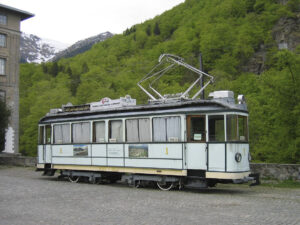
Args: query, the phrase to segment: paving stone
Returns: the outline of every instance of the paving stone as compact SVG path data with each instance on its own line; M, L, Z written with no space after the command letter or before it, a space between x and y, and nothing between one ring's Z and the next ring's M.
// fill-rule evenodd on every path
M94 185L85 183L73 183L59 180L55 177L43 177L40 172L35 172L33 168L7 167L0 167L0 225L39 224L54 225L61 224L119 224L141 225L156 224L220 224L224 225L241 224L269 224L300 224L300 189L274 188L260 186L250 187L243 185L221 185L211 189L203 190L176 190L167 192L152 188L135 188L129 187L125 184Z

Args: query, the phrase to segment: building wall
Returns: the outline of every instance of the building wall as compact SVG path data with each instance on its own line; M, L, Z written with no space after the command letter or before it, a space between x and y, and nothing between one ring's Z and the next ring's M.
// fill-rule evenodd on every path
M19 151L19 91L19 69L20 47L20 16L4 9L0 9L0 14L7 16L7 24L5 25L0 24L0 33L6 35L6 47L0 47L0 57L6 59L6 68L5 75L0 75L0 91L5 92L5 100L7 105L11 111L11 116L10 120L9 127L6 137L6 145L5 152L16 153Z

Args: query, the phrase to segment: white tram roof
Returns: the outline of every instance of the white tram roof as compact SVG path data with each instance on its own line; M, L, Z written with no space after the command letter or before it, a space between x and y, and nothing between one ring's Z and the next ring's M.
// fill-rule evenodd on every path
M246 104L236 104L231 101L227 101L223 99L202 100L200 99L192 100L182 99L180 101L141 105L132 105L115 108L105 108L101 110L95 111L86 110L86 111L65 112L57 111L54 113L49 113L38 122L42 124L47 123L55 123L71 121L94 120L113 118L136 117L153 115L176 114L200 113L223 112L229 111L232 112L239 112L248 113ZM83 107L88 105L80 105Z

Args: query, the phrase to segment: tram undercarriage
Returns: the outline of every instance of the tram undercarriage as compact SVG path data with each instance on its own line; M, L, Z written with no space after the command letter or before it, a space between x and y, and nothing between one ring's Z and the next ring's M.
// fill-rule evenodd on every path
M37 171L44 171L43 176L54 176L57 171L61 174L57 177L61 180L68 179L71 183L86 182L93 184L109 184L119 182L128 184L129 186L138 188L143 187L152 187L157 186L160 190L167 191L174 189L178 189L180 190L184 188L195 189L203 189L207 188L214 187L219 183L223 183L226 184L230 183L237 184L247 183L251 182L249 186L252 186L260 184L259 178L259 174L252 174L246 173L250 175L237 179L228 179L210 178L206 178L205 175L206 171L192 171L194 170L187 171L188 176L174 176L162 175L140 174L121 173L115 172L84 171L70 170L63 170L51 169L51 165L45 166L44 169L38 167Z

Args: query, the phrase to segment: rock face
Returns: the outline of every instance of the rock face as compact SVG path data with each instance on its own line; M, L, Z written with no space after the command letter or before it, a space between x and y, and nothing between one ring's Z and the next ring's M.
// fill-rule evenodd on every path
M279 49L287 49L293 51L296 49L297 45L299 45L300 43L300 14L299 12L296 18L281 18L274 27L272 31L274 40L275 40Z
M278 49L286 49L291 51L295 51L297 47L300 43L300 13L296 13L298 14L293 18L288 18L284 17L278 20L278 21L272 30L272 35L274 42ZM260 48L253 55L243 67L243 71L253 73L260 74L266 69L265 65L267 58L267 51L270 46L266 46L261 44Z
M61 58L67 58L72 57L76 55L84 52L90 49L93 45L97 43L105 40L113 36L113 34L109 32L105 32L95 36L79 41L72 45L66 49L56 54L50 61L56 61L60 59Z
M21 54L20 62L23 63L33 63L31 62L38 63L45 62L52 58L60 51L68 47L70 45L47 39L43 39L35 35L22 33L21 35L20 44L20 56Z

